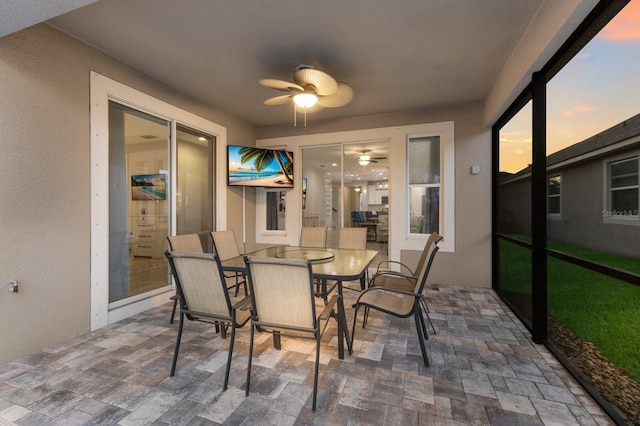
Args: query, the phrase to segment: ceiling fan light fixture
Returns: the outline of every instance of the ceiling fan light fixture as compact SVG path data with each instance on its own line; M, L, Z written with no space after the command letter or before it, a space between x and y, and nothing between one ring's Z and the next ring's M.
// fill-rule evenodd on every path
M364 154L358 157L358 163L363 166L365 166L369 164L371 159L371 156Z
M293 96L293 101L300 107L305 108L309 108L314 106L318 102L318 98L315 94L306 92L307 93L299 93Z

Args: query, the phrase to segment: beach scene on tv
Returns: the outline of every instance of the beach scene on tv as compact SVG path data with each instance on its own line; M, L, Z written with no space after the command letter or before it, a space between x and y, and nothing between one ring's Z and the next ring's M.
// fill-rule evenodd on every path
M166 180L164 174L152 174L150 175L131 175L131 186L132 200L137 201L160 200L166 200Z
M293 188L293 153L288 151L229 145L228 148L228 184L234 186L276 187L289 188Z

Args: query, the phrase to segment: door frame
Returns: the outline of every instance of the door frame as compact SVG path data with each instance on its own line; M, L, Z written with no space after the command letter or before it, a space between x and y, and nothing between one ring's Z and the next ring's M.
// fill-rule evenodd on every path
M215 199L215 206L226 206L226 170L223 161L226 157L227 136L225 127L212 122L90 70L90 92L91 108L90 115L91 137L91 327L92 331L157 306L168 303L168 294L172 289L170 285L113 304L109 304L109 147L108 104L110 100L158 117L170 122L172 130L170 148L170 183L169 232L175 229L176 193L176 151L175 134L176 123L216 136ZM227 220L226 208L216 209L216 229L225 229Z

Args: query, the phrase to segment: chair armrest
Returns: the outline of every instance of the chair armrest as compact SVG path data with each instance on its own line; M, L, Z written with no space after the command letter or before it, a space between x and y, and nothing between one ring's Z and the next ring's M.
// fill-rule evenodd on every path
M338 295L333 295L330 299L322 312L319 317L320 320L328 320L330 317L334 307L337 302L342 300L340 296Z
M376 286L375 280L381 279L387 276L406 280L413 285L415 285L417 278L412 275L407 276L397 272L391 271L382 271L377 273L369 280L368 287L370 288Z
M378 265L375 273L387 271L396 272L390 269L386 268L385 268L381 271L381 266L384 265L386 266L391 265L399 265L400 267L400 272L401 274L406 275L413 276L413 271L406 265L401 262L397 261L388 260L384 261L381 261ZM403 272L403 269L407 270Z

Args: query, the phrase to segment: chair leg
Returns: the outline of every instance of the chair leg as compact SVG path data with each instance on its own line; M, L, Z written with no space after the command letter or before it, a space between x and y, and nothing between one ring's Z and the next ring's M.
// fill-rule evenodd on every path
M421 299L421 304L422 302L425 311L425 315L433 331L433 334L436 335L436 330L429 316L429 312L430 312L425 300Z
M359 305L357 304L353 307L355 308L354 313L353 323L351 337L351 341L354 342L355 340L355 333L357 318L358 311L359 309Z
M176 367L179 350L181 341L181 335L183 330L184 320L184 315L181 311L180 316L179 325L173 359L170 375L172 377L174 376Z
M413 309L418 309L418 313L420 318L420 324L422 332L422 334L426 341L427 339L428 341L428 334L424 318L422 315L422 310L420 307L420 305L418 305Z
M173 301L173 303L171 315L170 320L170 324L172 324L174 323L174 319L177 307L178 298L177 294L172 297Z
M320 333L318 329L316 336L316 355L314 375L313 401L312 404L312 411L316 410L317 391L318 381L319 368L320 350Z
M223 387L223 391L226 391L227 389L229 379L230 369L231 364L234 345L235 337L235 333L236 329L235 324L231 324L231 328L230 343L228 352L228 356L225 375L224 383Z
M338 311L337 320L338 324L339 350L340 359L343 359L344 355L344 350L342 342L343 336L347 343L347 348L350 356L352 353L352 341L349 333L344 306L341 299L338 305Z
M226 339L227 324L220 324L221 337L224 339Z
M429 366L429 362L426 350L423 332L422 329L424 329L424 319L423 319L419 309L414 309L414 315L416 323L416 328L423 358L424 365L428 367Z
M251 370L252 364L252 360L254 340L254 327L252 323L251 325L250 338L250 344L248 361L247 376L246 385L245 396L249 396L250 386Z
M273 340L274 348L277 350L281 350L281 336L279 332L274 332L273 335Z

